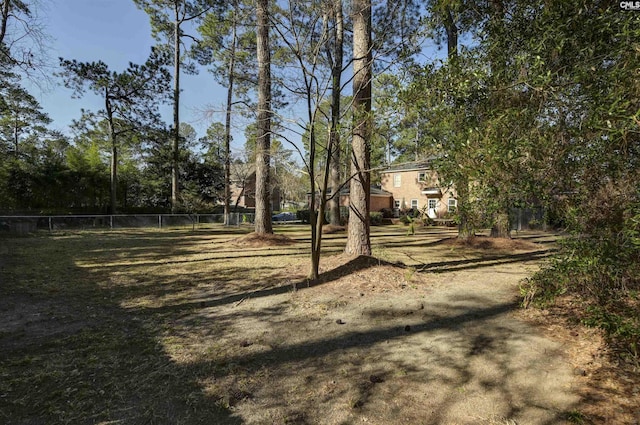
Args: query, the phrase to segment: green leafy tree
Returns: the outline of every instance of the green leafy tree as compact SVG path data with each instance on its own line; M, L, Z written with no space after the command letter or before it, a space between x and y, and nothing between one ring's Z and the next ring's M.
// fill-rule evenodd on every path
M47 130L46 126L50 124L51 120L34 97L21 87L17 85L5 85L0 92L3 101L0 104L0 139L4 145L4 151L8 154L12 155L18 160L20 156L21 144L25 139L33 138L37 138L46 134Z
M83 63L72 60L60 59L63 70L62 75L66 86L74 91L74 96L81 96L89 89L104 100L104 109L93 113L87 113L87 118L96 122L102 120L106 122L111 151L111 212L115 213L117 206L117 178L119 138L128 133L159 125L158 99L162 99L168 90L169 74L165 67L167 57L159 51L153 48L151 55L144 65L130 64L124 72L109 71L108 65L101 61Z
M229 220L231 193L231 133L233 109L236 104L248 104L247 92L255 86L256 77L252 62L255 55L255 44L256 40L254 27L250 24L254 23L255 17L252 4L238 0L233 0L224 16L218 13L208 13L198 29L202 39L198 44L196 52L201 64L212 66L211 71L218 82L227 88L225 112L224 143L223 158L225 173L224 209L225 219L225 224L229 224ZM236 102L234 95L240 98Z
M0 154L4 160L0 164L0 196L6 208L15 208L26 207L27 195L37 189L34 178L38 173L39 148L43 141L49 134L47 127L51 120L43 111L36 99L14 81L10 79L0 82Z
M186 28L189 23L196 23L202 19L206 13L213 9L216 3L210 0L134 0L137 6L146 12L149 16L152 29L152 35L157 39L166 39L166 46L173 56L173 78L172 101L173 106L172 147L172 153L173 157L171 187L172 212L177 212L179 200L179 164L180 118L179 114L180 104L180 78L181 70L185 69L185 59L182 52L186 49L185 40L191 40L195 38L186 32ZM192 65L186 67L187 71L196 72Z

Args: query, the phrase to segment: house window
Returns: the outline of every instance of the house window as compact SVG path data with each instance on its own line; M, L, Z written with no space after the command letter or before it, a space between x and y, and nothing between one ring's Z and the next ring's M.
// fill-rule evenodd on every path
M399 209L401 206L401 201L399 200L394 200L394 208Z
M414 209L418 209L418 199L412 199L411 202L411 208Z
M418 175L418 182L425 182L426 180L426 172L419 172Z
M394 174L394 178L393 179L394 183L394 187L401 187L401 174Z
M452 198L451 197L448 201L448 212L455 212L456 210L457 204L457 200Z
M437 207L437 204L438 200L433 198L429 198L431 199L428 199L428 209L433 209L434 211Z

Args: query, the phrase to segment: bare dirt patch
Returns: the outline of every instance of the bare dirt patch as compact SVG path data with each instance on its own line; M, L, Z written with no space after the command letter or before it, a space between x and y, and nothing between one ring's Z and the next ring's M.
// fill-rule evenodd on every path
M577 389L582 401L579 418L586 423L637 424L640 418L640 364L626 350L611 344L607 339L603 330L586 327L572 318L581 317L580 305L572 296L563 296L556 300L554 305L542 310L533 308L521 309L517 316L533 324L542 332L549 337L562 342L577 378Z

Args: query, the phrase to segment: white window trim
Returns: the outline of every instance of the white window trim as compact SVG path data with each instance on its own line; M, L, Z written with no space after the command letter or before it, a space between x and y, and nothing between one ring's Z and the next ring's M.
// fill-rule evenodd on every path
M453 198L449 198L451 199L448 199L447 207L447 211L450 212L455 212L451 210L453 209L457 209L457 200ZM453 204L452 202L453 200Z
M410 204L412 209L418 209L419 207L419 200L417 199L411 199ZM414 205L415 202L415 207Z
M401 208L401 201L399 200L394 200L394 208L399 208L397 209Z
M434 198L428 198L427 201L427 208L437 210L438 208L438 199ZM431 207L431 205L432 201L435 205L436 206Z
M401 174L397 173L393 175L393 186L396 187L401 187Z
M426 182L426 172L418 172L418 176L417 181L420 182Z

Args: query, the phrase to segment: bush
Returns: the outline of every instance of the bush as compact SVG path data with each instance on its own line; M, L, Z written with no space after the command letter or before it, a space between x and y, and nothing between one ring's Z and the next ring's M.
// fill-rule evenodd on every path
M380 211L381 213L383 218L393 218L394 216L393 210L388 208L384 208Z
M305 223L309 224L310 222L310 210L299 210L296 212L296 216L298 220L299 220L303 223Z
M380 212L370 212L370 224L373 225L378 225L382 224L383 216L384 215Z
M296 218L302 222L303 223L307 224L311 224L311 217L310 210L300 210L296 212ZM329 222L328 217L329 219L329 212L325 210L325 215L323 224L327 224Z
M588 201L582 209L574 208L568 218L574 230L572 236L561 242L559 252L550 264L535 274L523 285L524 304L533 303L540 306L552 303L557 296L569 294L579 299L584 308L578 312L578 319L587 325L602 328L614 340L627 344L634 344L640 335L640 301L637 296L640 285L640 192L632 186L618 184L605 186L593 196L597 209Z

